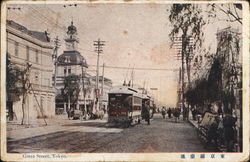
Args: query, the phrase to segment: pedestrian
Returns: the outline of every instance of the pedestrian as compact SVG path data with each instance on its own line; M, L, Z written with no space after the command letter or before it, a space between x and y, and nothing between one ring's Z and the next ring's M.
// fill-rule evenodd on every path
M208 130L207 141L205 145L205 149L206 148L213 143L211 142L214 141L215 145L215 147L218 147L217 141L218 135L217 131L219 123L219 118L220 117L216 116L214 121L210 126Z
M233 152L234 150L234 144L236 141L236 132L237 134L235 127L235 123L236 125L237 118L233 117L229 111L227 111L226 113L225 111L225 116L223 120L224 132L225 137L223 138L225 138L225 142L227 149L228 152Z
M173 114L175 118L175 122L178 122L180 114L180 110L181 112L180 108L175 108Z
M195 108L192 109L192 114L193 120L197 120L196 119L197 112Z
M167 111L168 117L170 120L172 113L172 111L170 107L169 108Z
M183 110L183 119L184 121L187 120L187 109L184 105Z
M152 119L155 112L156 114L156 106L157 105L153 104L153 108L151 116Z
M163 107L161 112L163 117L164 120L165 118L166 113L166 109L167 108Z
M146 109L145 114L145 119L147 122L149 126L150 124L150 109L149 102L146 102L145 105L145 111Z

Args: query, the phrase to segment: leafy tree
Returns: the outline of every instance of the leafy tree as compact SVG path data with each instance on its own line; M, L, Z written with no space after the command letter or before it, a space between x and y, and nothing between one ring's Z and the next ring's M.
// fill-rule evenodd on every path
M239 22L237 23L242 24L242 17L239 13L242 9L242 4L232 3L218 4L212 3L214 4L209 4L207 5L207 9L208 17L213 18L220 21L233 22ZM223 17L223 19L218 16L218 13L222 13Z
M6 87L7 99L7 103L9 119L11 122L13 119L13 114L14 116L13 107L13 102L16 102L20 100L21 92L21 90L19 86L21 82L21 69L17 67L12 65L10 61L10 57L8 53L7 55L6 60Z
M87 112L86 99L86 95L91 92L92 87L91 89L91 87L90 78L86 77L86 76L84 73L82 76L82 83L83 81L82 85L83 91L84 102L84 106L85 116Z
M79 86L80 81L80 77L77 75L72 74L72 75L67 76L64 81L64 88L62 90L62 95L64 96L64 100L70 102L72 102L73 105L76 105L77 104L80 90L80 84ZM67 112L69 111L68 109Z
M23 115L22 118L21 125L25 124L26 115L25 110L26 101L27 95L30 89L31 83L30 85L29 78L29 74L31 65L27 63L27 65L24 70L20 68L16 66L15 66L11 63L9 54L7 54L6 67L6 85L7 99L7 103L11 103L9 105L9 120L13 120L13 102L19 101L20 100L20 96L22 96L22 111Z
M24 70L22 71L21 72L20 79L21 77L21 87L22 103L22 109L23 115L21 123L21 125L25 124L26 115L25 111L26 101L28 93L30 90L31 86L29 78L30 72L31 63L30 65L28 62Z
M181 35L182 39L182 55L185 60L187 72L188 81L190 84L190 54L192 54L188 51L190 50L189 43L189 38L192 37L194 42L195 46L193 47L194 49L199 47L202 45L204 33L202 31L202 27L206 24L203 18L202 11L201 7L199 5L195 4L173 4L171 7L170 12L169 19L173 27L170 34L169 35L172 42L173 44L174 42L174 38Z

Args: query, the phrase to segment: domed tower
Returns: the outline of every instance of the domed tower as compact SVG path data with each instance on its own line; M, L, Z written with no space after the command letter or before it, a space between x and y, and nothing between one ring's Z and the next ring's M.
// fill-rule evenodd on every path
M65 40L66 44L66 50L69 51L73 51L77 50L77 46L79 42L78 38L77 37L77 28L73 25L73 21L72 21L70 26L68 26L67 37Z
M87 63L85 59L80 53L77 48L79 41L77 37L77 29L74 25L73 20L70 25L68 27L66 34L65 42L66 48L63 52L57 59L57 69L58 73L56 79L57 84L56 85L57 92L56 103L56 107L64 107L64 112L66 112L66 108L66 104L63 98L62 91L61 91L64 87L64 81L66 77L73 74L73 75L77 75L81 78L83 78L82 75L86 75L86 70L88 67ZM78 99L77 106L79 109L79 105L83 105L83 92L81 91ZM82 88L83 83L82 85L83 80L81 80L80 87L81 90ZM70 104L67 105L68 109L70 105Z
M77 28L73 25L73 21L72 21L70 26L68 26L67 35L65 41L66 49L63 53L63 54L59 56L57 62L58 60L58 66L68 66L81 65L86 68L88 67L86 61L82 55L80 53L77 48L78 46L79 40L77 37Z
M80 53L77 48L79 41L78 37L77 36L77 29L74 25L73 20L69 26L68 26L66 34L65 42L66 48L63 52L57 59L57 73L56 82L57 82L56 86L57 92L57 96L59 96L57 99L57 107L65 107L65 103L62 103L61 89L65 88L64 87L64 81L66 77L73 74L76 75L80 76L81 79L83 77L81 76L86 74L86 70L88 67L87 63L85 59ZM81 92L79 98L83 96L82 95ZM81 86L80 89L82 89ZM80 86L82 85L81 83Z

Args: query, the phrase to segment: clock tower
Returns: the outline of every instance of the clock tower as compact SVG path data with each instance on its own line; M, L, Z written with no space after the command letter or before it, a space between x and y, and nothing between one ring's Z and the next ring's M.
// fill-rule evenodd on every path
M63 103L63 99L61 93L61 91L64 87L64 81L67 76L72 75L78 75L79 77L80 78L87 77L86 69L88 68L87 62L80 52L79 52L77 47L78 47L79 40L77 36L77 29L72 20L71 23L68 27L66 33L65 43L66 47L62 54L57 58L57 69L58 73L56 79L56 89L58 90L57 95L56 103L56 107L65 107L65 103ZM78 107L83 104L82 97L83 99L83 92L80 92L79 97ZM82 89L82 83L83 81L81 79L80 88L78 89Z

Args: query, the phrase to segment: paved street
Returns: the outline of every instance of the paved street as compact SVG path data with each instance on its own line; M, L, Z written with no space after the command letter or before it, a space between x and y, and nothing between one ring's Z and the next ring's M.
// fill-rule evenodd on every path
M210 150L205 150L197 137L194 127L188 123L181 121L177 123L169 119L162 119L161 114L156 114L151 122L151 125L147 125L144 121L140 124L129 128L107 128L105 120L99 120L81 121L56 127L60 131L38 136L31 138L23 139L16 141L8 142L8 152L20 152L24 153L33 152L201 152L212 151Z

